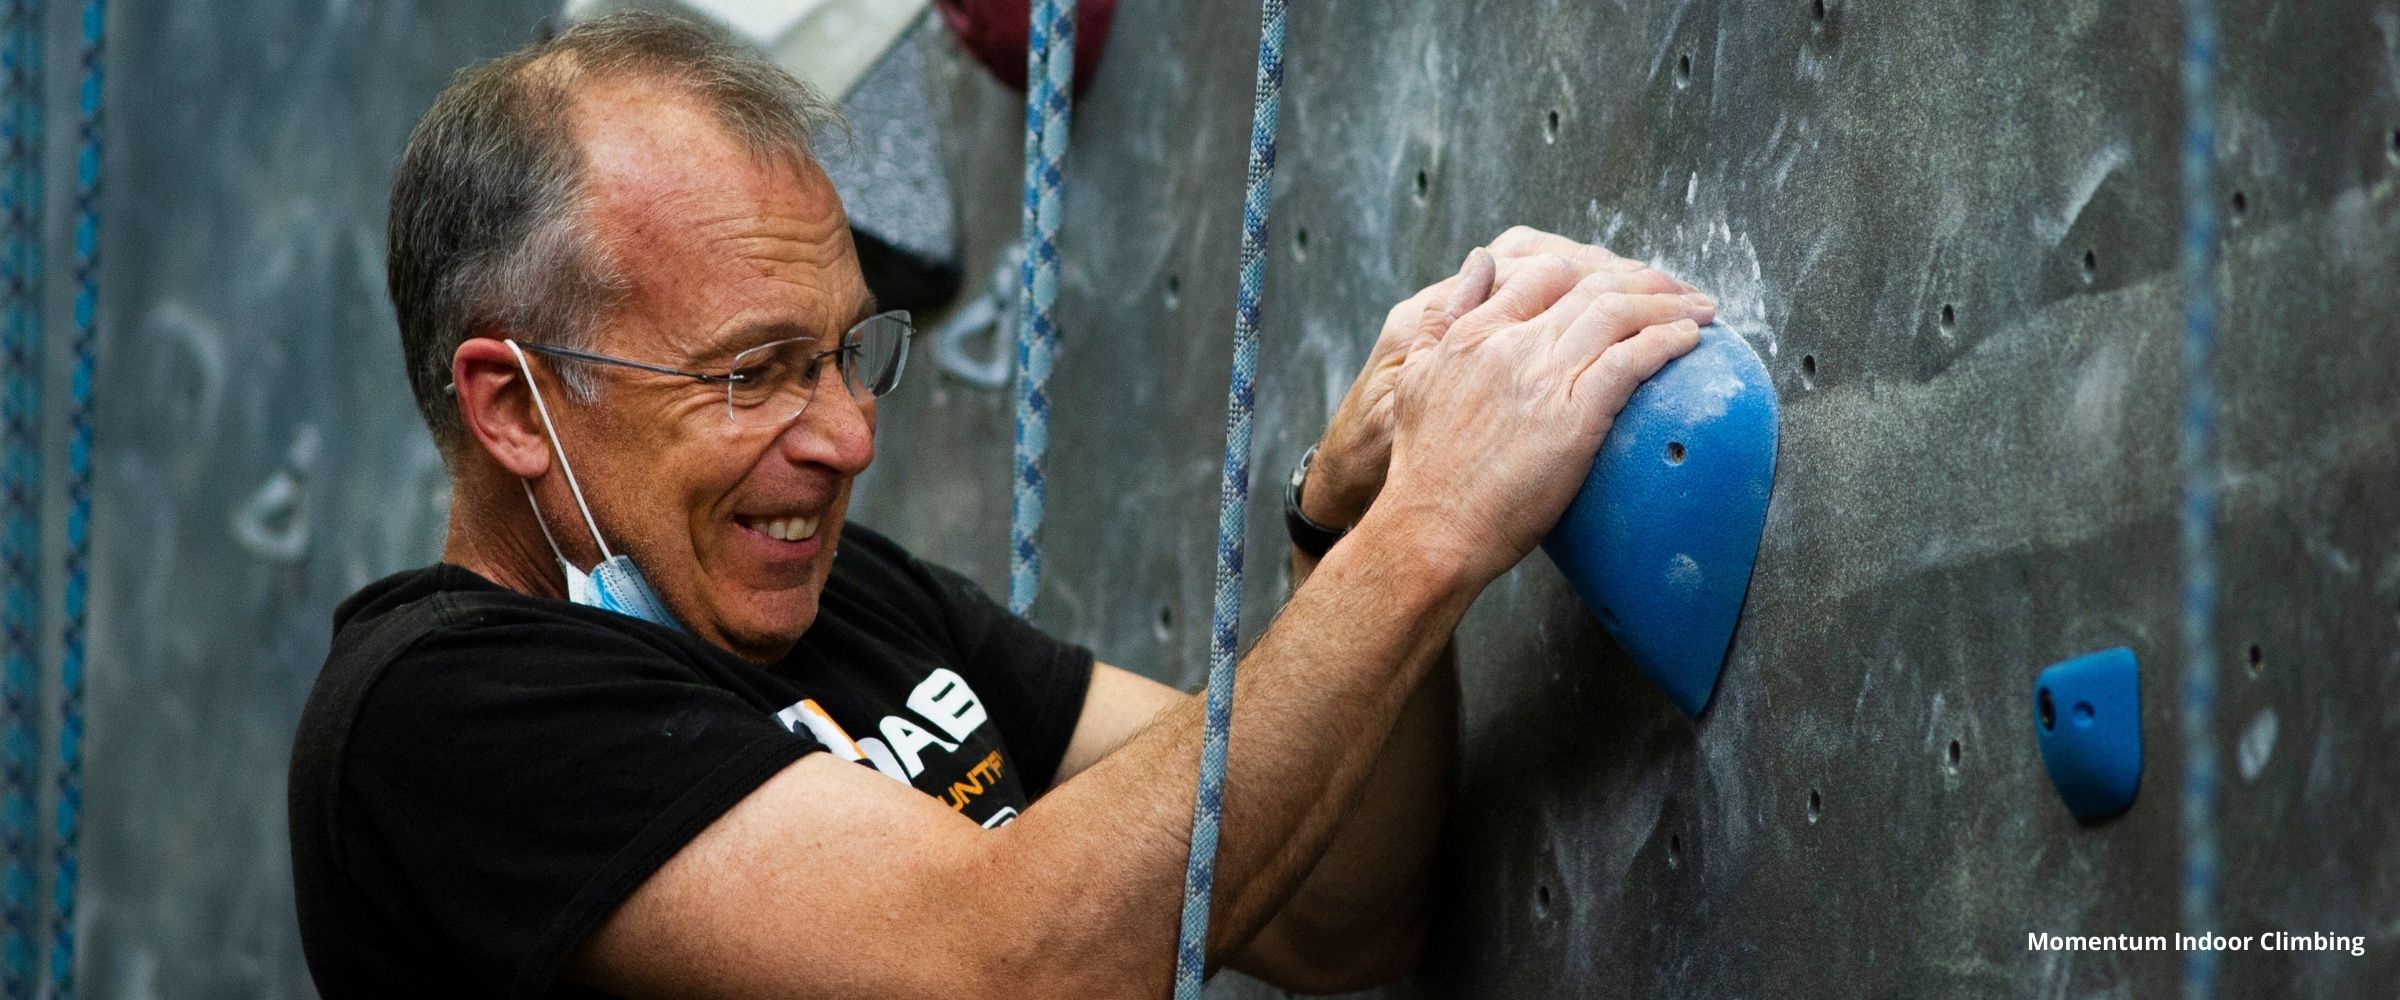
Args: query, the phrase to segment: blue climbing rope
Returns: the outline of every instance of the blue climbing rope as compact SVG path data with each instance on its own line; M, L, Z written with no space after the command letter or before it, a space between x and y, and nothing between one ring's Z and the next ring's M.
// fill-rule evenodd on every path
M1038 591L1042 564L1037 540L1044 516L1045 481L1042 466L1048 443L1049 400L1045 389L1055 361L1057 329L1054 311L1058 292L1059 256L1056 248L1062 213L1063 163L1067 149L1071 106L1076 0L1035 0L1029 30L1027 87L1022 285L1017 362L1018 371L1012 504L1009 608L1016 614L1027 613Z
M92 401L96 364L102 177L103 83L106 0L85 0L82 11L78 96L73 275L73 363L68 414L67 494L68 502L60 687L59 765L54 825L55 872L51 889L55 924L50 959L50 1000L72 1000L74 994L75 916L80 825L86 606L91 505Z
M5 328L0 330L0 369L4 369L5 393L0 405L0 496L5 502L5 528L0 539L0 677L0 852L6 859L0 878L0 997L31 996L36 964L36 838L40 741L36 719L41 671L42 580L41 405L44 321L41 277L41 55L44 21L40 0L10 0L6 10L7 42L0 54L0 75L4 75L8 109L0 123L9 176L0 194L0 212L8 231L6 254L0 257L0 294L6 295Z
M2217 317L2214 294L2218 247L2215 164L2215 93L2218 53L2218 27L2215 0L2183 0L2184 28L2181 74L2184 120L2181 155L2183 211L2182 271L2185 319L2183 351L2185 394L2181 433L2183 488L2180 533L2182 607L2180 637L2185 664L2180 719L2185 761L2180 813L2185 839L2181 886L2181 921L2186 934L2215 933L2219 865L2216 823L2218 803L2215 615L2218 604L2216 401L2214 361ZM2210 949L2190 949L2183 954L2184 1000L2213 1000L2216 994L2217 954Z
M1219 834L1240 621L1260 305L1283 67L1285 0L1263 0L1251 137L1246 176L1233 359L1227 399L1226 427L1203 743L1187 865L1174 982L1176 1000L1199 1000L1205 969L1205 952Z

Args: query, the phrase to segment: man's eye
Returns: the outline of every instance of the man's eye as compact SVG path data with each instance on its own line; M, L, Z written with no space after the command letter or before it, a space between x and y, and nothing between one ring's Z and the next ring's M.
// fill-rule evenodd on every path
M786 361L779 355L770 355L756 360L744 359L749 362L732 368L729 374L738 382L749 384L773 383L785 367Z

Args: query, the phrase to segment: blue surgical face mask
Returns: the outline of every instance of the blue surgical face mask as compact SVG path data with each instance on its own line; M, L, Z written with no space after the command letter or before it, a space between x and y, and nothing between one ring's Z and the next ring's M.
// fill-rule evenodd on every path
M508 342L532 393L547 436L584 520L603 558L588 572L578 569L563 555L543 518L528 481L520 481L538 523L564 575L567 598L572 603L612 611L680 631L682 627L657 596L628 554L612 554L601 536L558 437L524 353L512 340Z

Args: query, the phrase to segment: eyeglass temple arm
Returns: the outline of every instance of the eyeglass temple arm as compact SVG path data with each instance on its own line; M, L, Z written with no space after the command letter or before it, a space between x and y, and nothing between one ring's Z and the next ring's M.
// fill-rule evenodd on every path
M720 384L743 380L740 376L731 374L716 374L691 371L548 345L523 344L524 349L537 353L594 363L622 366L664 374L691 378L708 384Z

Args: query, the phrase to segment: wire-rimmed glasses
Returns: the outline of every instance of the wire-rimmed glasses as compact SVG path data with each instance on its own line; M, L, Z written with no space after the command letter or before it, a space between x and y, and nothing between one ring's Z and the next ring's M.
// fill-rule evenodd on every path
M863 401L886 394L899 384L914 324L907 311L888 311L865 318L844 333L835 349L820 350L818 337L795 337L770 342L736 353L721 371L691 371L549 345L519 343L524 350L549 356L590 363L607 364L684 377L726 387L728 420L740 427L777 426L796 418L811 400L823 378L823 362L830 358L855 400Z

